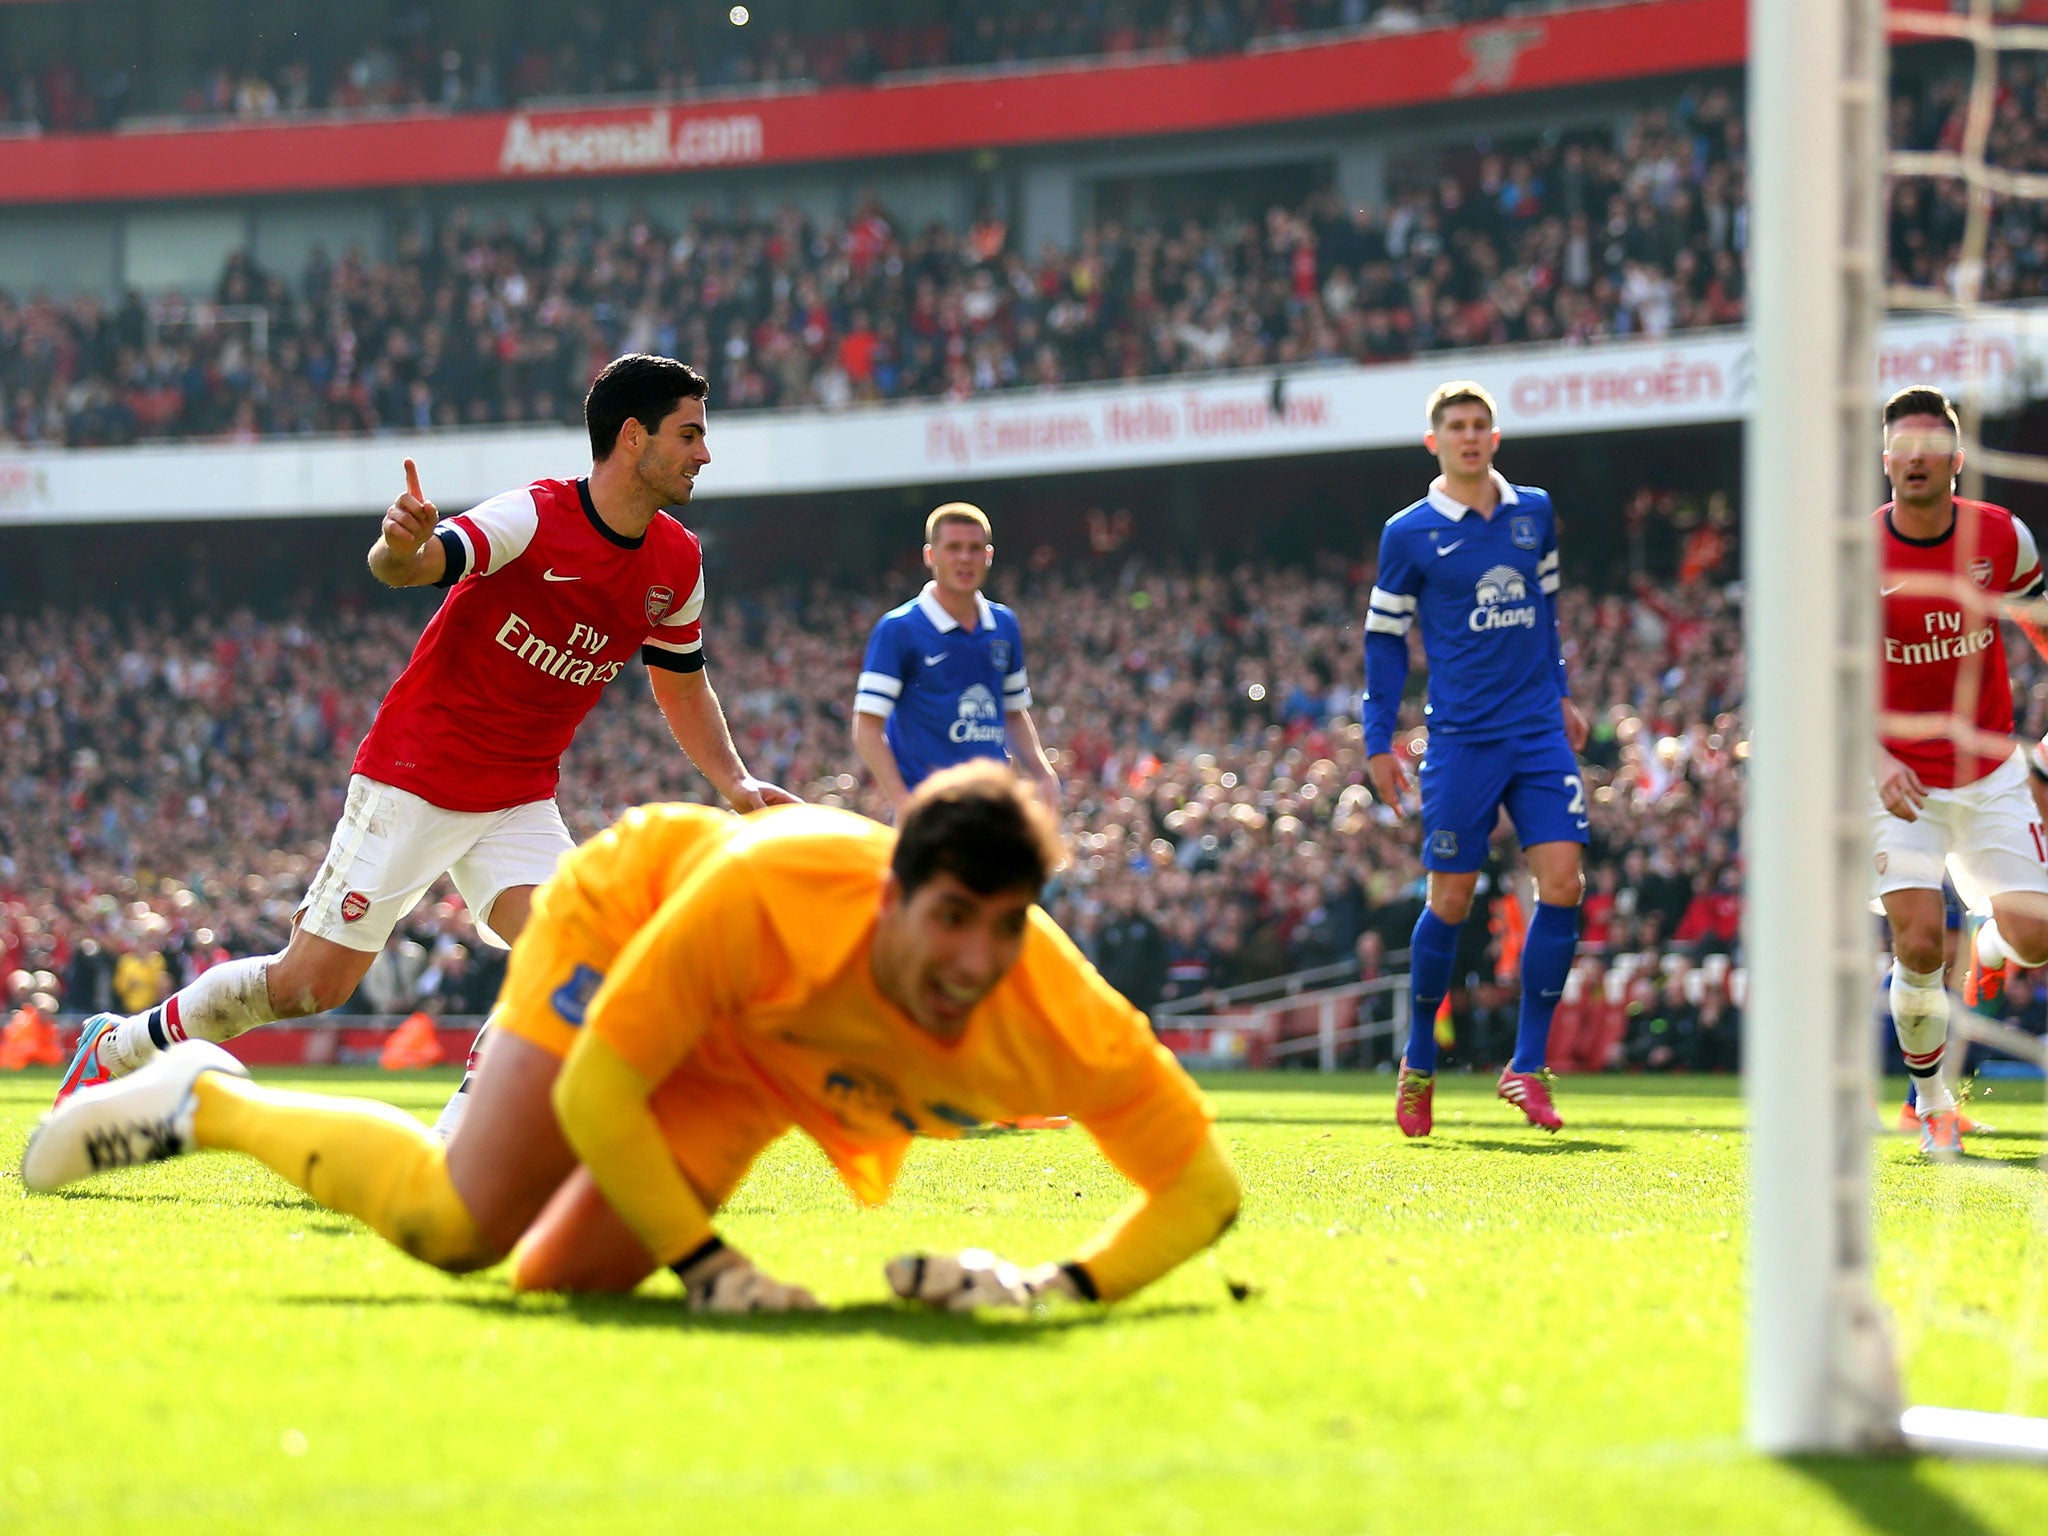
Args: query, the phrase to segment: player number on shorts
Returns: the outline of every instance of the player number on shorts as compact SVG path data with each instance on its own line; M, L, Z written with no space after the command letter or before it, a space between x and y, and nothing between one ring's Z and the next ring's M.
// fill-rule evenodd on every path
M1564 784L1570 794L1568 813L1575 816L1586 815L1586 804L1582 780L1579 775L1565 775ZM2038 827L2037 830L2037 845L2040 841Z
M2032 836L2038 861L2048 866L2048 839L2044 839L2044 830L2041 822L2029 823L2029 829Z

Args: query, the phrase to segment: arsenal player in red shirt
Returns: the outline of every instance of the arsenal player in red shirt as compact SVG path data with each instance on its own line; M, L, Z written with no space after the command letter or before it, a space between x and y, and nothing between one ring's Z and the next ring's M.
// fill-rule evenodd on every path
M2045 655L2048 638L2038 626L2044 577L2033 535L2006 509L1952 494L1963 461L1956 412L1941 390L1923 386L1901 390L1885 406L1885 467L1895 498L1874 514L1881 542L1883 625L1881 747L1872 808L1877 889L1891 929L1894 957L1889 990L1894 1025L1914 1087L1924 1152L1951 1157L1960 1151L1960 1112L1940 1072L1950 1009L1944 983L1944 872L1972 912L1990 911L2004 949L2026 967L2048 963L2048 842L2029 782L2027 758L2013 742L2014 718L2000 620L2009 611Z
M740 758L704 669L700 632L704 591L699 540L663 508L687 503L706 464L706 379L675 359L628 354L601 371L584 403L594 462L587 480L544 480L500 495L443 523L407 459L407 487L387 511L368 568L386 586L450 589L381 706L356 756L342 819L282 954L221 963L162 1004L135 1016L91 1017L58 1095L129 1072L180 1038L227 1039L267 1022L325 1011L349 998L396 925L440 874L450 873L486 938L507 946L525 924L534 890L573 843L554 801L561 755L606 684L638 653L676 742L732 806L743 811L796 798L752 776Z

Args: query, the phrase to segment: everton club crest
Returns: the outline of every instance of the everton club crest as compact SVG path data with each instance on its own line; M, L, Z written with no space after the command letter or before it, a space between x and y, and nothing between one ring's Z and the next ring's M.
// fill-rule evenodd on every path
M1538 541L1535 522L1532 517L1525 515L1517 515L1511 518L1510 527L1512 541L1517 547L1527 550L1536 549Z
M673 589L663 586L655 586L648 589L646 596L646 611L647 621L651 624L658 624L675 608L675 594Z

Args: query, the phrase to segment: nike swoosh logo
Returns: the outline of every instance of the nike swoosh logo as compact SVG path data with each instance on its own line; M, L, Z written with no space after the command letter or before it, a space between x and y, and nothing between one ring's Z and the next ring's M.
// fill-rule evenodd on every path
M1444 556L1461 547L1465 540L1461 539L1450 544L1437 547L1435 553L1439 556Z
M543 582L571 582L580 580L581 576L573 575L559 575L550 568L543 572Z
M1879 588L1881 595L1892 595L1905 589L1908 583L1903 581L1891 586Z
M948 653L941 652L936 655L926 656L923 659L925 665L930 666L937 664L945 659Z

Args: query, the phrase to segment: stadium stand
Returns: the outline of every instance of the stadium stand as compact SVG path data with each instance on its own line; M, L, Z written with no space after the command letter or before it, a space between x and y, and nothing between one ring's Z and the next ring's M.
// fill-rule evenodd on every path
M302 272L267 273L238 251L209 295L0 295L0 444L104 446L165 437L229 439L575 420L582 380L617 351L654 350L707 361L721 410L844 405L899 398L960 400L1009 389L1347 359L1366 365L1478 346L1665 335L1739 323L1743 315L1742 217L1745 171L1740 95L1708 85L1600 131L1518 141L1490 136L1397 166L1385 207L1347 210L1335 195L1163 229L1106 220L1083 229L1073 248L1013 249L999 220L905 230L872 198L843 222L819 222L792 208L759 215L704 213L673 229L641 213L607 226L588 205L567 216L485 221L460 208L404 237L392 261L318 249ZM1961 202L1905 180L1894 191L1888 240L1895 279L1932 282L1961 233ZM2048 294L2048 231L2024 204L2001 205L1986 272L1992 298ZM1960 130L1961 76L1939 73L1900 85L1893 114L1897 141L1910 148L1951 144ZM2041 162L2048 74L2017 62L1999 121L1999 158L2018 167Z
M919 23L898 19L910 8L870 4L835 7L830 27L704 25L707 9L669 2L638 8L630 23L593 5L505 13L486 34L433 3L279 18L270 30L219 41L216 56L176 68L142 51L114 66L85 70L71 54L0 40L0 125L50 132L103 130L137 117L268 119L302 113L359 114L415 107L485 111L540 100L652 97L686 100L701 93L870 84L886 76L1043 68L1056 63L1212 56L1250 47L1477 22L1542 8L1521 0L1129 0L1048 9L1014 0L986 0L965 17Z
M1017 575L1010 593L1022 614L1060 613L1058 630L1029 635L1042 728L1059 755L1076 858L1051 895L1051 911L1140 1005L1353 956L1368 934L1381 953L1405 945L1421 878L1411 835L1388 826L1367 797L1356 714L1358 627L1372 570L1340 558L1219 573L1114 556ZM351 611L306 603L284 617L79 613L0 616L0 904L0 969L23 995L52 990L68 1012L93 1006L110 988L173 986L215 958L276 947L338 813L342 762L416 634L421 613ZM1686 584L1642 581L1633 593L1569 589L1565 614L1577 692L1596 719L1587 757L1594 821L1585 987L1608 975L1711 974L1722 997L1739 902L1730 889L1739 816L1741 653L1729 547L1710 562L1674 532L1651 554L1699 566ZM710 620L718 684L747 760L811 799L880 812L847 746L851 686L876 599L816 583L718 594ZM561 799L573 831L588 836L631 804L678 793L675 750L627 677L594 715L566 760ZM367 989L366 1010L405 1012L425 989L455 1013L488 1005L497 961L445 889L426 901ZM1469 965L1498 1009L1500 948L1476 922ZM1677 521L1670 498L1648 490L1639 502L1659 524Z

